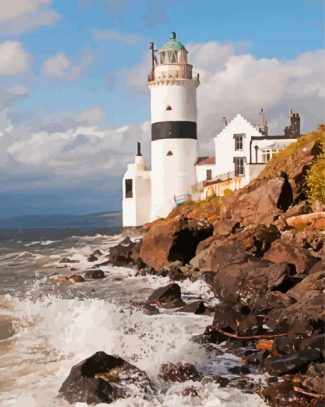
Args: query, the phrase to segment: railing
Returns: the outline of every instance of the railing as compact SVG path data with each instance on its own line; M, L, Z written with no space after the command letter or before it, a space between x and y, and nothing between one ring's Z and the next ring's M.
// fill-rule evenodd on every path
M174 195L174 201L176 206L179 206L183 204L189 200L190 196L189 194L184 194L182 195L177 195L179 196Z
M152 73L148 75L148 82L158 81L160 80L179 79L193 79L192 72L176 71L168 71L164 72L159 73L161 74L156 75L152 74ZM199 74L196 74L196 79L198 83L199 81Z

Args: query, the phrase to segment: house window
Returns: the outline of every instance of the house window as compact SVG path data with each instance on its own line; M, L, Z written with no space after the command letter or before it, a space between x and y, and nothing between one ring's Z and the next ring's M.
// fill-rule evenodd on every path
M209 169L206 171L206 178L207 180L211 180L212 178L212 171L213 170Z
M244 163L245 159L244 158L240 158L236 157L238 158L234 158L235 171L235 175L236 177L240 176L244 176Z
M133 180L131 179L125 179L125 198L133 198Z
M235 143L235 148L236 152L238 150L243 150L243 144L244 134L236 134L234 135Z
M170 151L168 151L167 156L172 156L174 154Z
M272 151L270 150L262 150L262 162L266 163L267 162L272 158Z

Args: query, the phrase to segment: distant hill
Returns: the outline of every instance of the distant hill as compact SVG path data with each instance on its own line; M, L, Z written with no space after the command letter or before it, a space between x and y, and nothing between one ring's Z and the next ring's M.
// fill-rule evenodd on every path
M15 229L19 228L24 229L34 229L63 228L74 228L117 227L122 227L122 212L108 212L106 213L100 213L81 215L62 214L44 215L27 215L4 219L0 219L0 229Z

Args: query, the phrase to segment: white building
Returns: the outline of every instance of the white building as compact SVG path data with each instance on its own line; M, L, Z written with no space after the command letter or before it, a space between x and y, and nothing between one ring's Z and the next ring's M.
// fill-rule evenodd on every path
M152 61L152 68L148 78L148 85L151 95L151 172L147 168L141 153L141 148L139 143L134 163L129 164L123 179L123 227L140 226L146 223L166 216L174 207L189 199L201 199L213 193L221 196L226 189L236 189L245 185L258 174L275 152L281 150L300 136L300 119L298 114L290 113L291 125L285 128L283 136L269 136L263 110L259 113L259 126L254 126L238 113L228 124L224 117L224 128L215 138L215 157L197 157L197 121L196 90L199 85L199 75L193 75L191 66L187 60L188 53L183 44L176 39L176 33L171 33L170 40L159 50L156 58L153 42L151 43Z

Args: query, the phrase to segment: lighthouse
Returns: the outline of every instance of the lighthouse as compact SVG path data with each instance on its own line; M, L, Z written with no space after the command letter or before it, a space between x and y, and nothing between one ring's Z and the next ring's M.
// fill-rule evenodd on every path
M171 32L169 40L160 49L156 57L155 45L151 42L152 58L152 68L148 78L148 85L151 95L151 221L166 216L177 203L185 200L191 185L196 184L196 174L195 165L197 158L197 117L196 90L199 85L199 75L193 76L192 67L187 60L188 52L183 44L176 39L176 32Z

